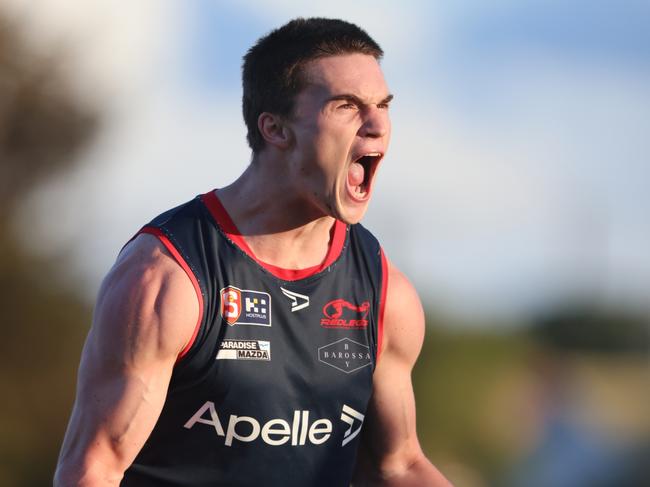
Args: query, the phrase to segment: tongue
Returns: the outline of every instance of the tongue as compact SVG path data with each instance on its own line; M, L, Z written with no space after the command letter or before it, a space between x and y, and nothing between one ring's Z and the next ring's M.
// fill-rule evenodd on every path
M364 180L364 169L363 165L357 162L352 162L349 168L348 175L348 183L354 188L361 186Z

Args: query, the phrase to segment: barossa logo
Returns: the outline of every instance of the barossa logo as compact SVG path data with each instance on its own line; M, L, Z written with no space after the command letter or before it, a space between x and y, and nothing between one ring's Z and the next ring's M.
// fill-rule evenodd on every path
M319 361L347 374L357 371L372 364L372 357L368 346L349 339L348 337L318 348L318 357Z
M198 423L213 427L217 436L224 437L224 445L228 447L232 446L235 440L244 443L252 442L260 438L266 445L279 446L290 442L290 446L302 446L307 444L320 445L329 440L333 433L333 424L331 420L325 418L310 420L310 410L293 410L293 422L280 418L274 418L261 425L258 419L248 416L230 415L225 430L216 409L214 402L206 401L190 419L184 424L184 428L191 429ZM342 409L340 420L348 426L343 432L341 446L345 446L358 435L363 425L364 415L344 403Z
M355 329L366 328L368 325L368 320L366 319L370 309L370 304L367 300L359 305L353 304L343 299L336 299L326 304L323 308L324 318L321 319L321 326L329 328L350 328Z

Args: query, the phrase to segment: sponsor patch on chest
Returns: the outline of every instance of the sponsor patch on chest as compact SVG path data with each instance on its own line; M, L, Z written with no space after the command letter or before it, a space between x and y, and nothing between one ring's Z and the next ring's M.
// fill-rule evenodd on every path
M249 443L257 441L261 436L261 441L267 445L274 446L289 445L293 447L312 446L324 444L334 435L340 436L341 427L335 428L336 419L322 418L310 418L310 410L293 410L293 422L288 418L273 418L265 422L251 416L229 415L227 423L221 421L227 416L218 412L214 402L207 400L183 426L190 431L197 423L213 427L217 436L225 438L224 445L229 448L236 442ZM344 447L357 437L361 430L365 416L362 412L356 410L343 403L340 419L343 424L341 447Z
M321 319L321 326L328 328L336 328L359 329L367 328L368 324L367 317L370 309L370 305L369 301L365 301L358 305L351 303L344 299L336 299L327 303L323 308L323 316Z
M256 340L242 340L226 339L221 342L216 356L216 360L260 360L271 361L271 350L270 341Z
M348 338L345 338L318 348L318 357L319 361L347 374L357 371L371 364L372 359L369 347Z
M271 297L268 293L252 290L243 290L233 286L229 286L220 290L221 305L220 307L221 315L230 326L242 325L271 326Z

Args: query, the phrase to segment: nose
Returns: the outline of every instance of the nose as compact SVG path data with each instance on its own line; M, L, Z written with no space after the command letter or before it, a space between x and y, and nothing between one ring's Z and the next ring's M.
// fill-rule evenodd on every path
M380 108L373 105L365 108L363 123L359 130L359 137L380 138L389 134L390 130L390 120L387 108Z

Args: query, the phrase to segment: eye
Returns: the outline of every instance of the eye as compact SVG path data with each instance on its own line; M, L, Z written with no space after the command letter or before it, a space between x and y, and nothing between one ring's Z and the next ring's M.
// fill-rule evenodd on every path
M349 103L345 103L338 106L339 109L351 109L353 110L357 108L357 107L354 103L348 102Z
M386 110L389 109L389 103L387 102L383 103L381 103L377 104L377 108Z

